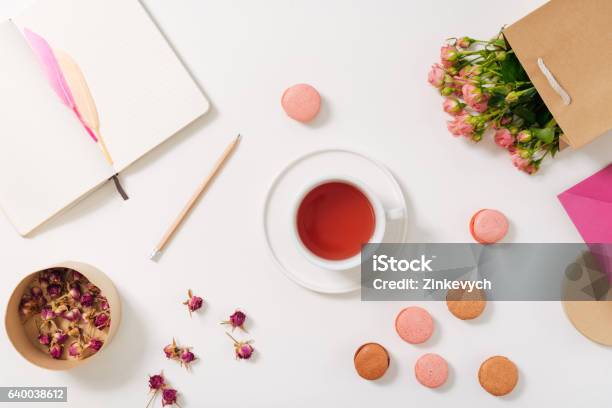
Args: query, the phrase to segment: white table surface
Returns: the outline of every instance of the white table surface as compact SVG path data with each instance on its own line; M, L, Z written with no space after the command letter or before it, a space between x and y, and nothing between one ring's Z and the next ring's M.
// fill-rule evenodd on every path
M458 404L471 407L524 406L607 406L612 350L590 342L572 328L558 303L491 303L481 320L468 324L451 317L443 303L425 303L437 322L435 339L417 347L406 344L394 332L393 319L405 302L361 303L358 295L323 296L298 287L279 272L269 256L262 237L261 214L267 188L276 174L294 157L319 148L344 147L367 152L388 165L406 190L411 222L409 241L470 241L467 226L471 214L482 207L499 208L511 218L512 242L577 242L581 239L555 197L558 193L610 163L612 138L601 139L579 151L566 151L533 178L515 171L505 153L487 141L476 146L448 135L439 95L425 82L428 68L437 58L441 42L450 35L488 36L538 6L542 1L516 0L493 6L490 1L450 2L282 0L259 1L148 0L144 3L212 101L214 111L126 171L121 178L132 199L122 203L110 183L27 239L20 238L5 218L0 216L3 280L0 290L3 315L6 299L23 274L58 261L75 260L91 263L106 272L120 289L125 311L119 334L95 362L69 372L48 372L30 365L15 352L5 335L0 336L0 386L68 386L70 407L144 406L147 399L147 375L163 369L169 381L180 391L182 407L389 406L445 407ZM155 243L228 142L239 131L245 136L240 148L157 265L147 259ZM480 389L476 375L481 361L495 353L510 356L520 368L520 384L512 395L498 400ZM280 95L287 86L300 82L312 83L324 96L323 114L313 126L303 126L287 118L279 106ZM231 345L218 323L239 306L252 318L249 328L259 356L252 362L234 362ZM391 368L381 382L365 382L355 374L352 361L355 348L368 340L385 344L392 356ZM451 365L451 382L440 391L419 386L412 373L415 359L426 351L442 354ZM194 347L201 359L190 374L164 357L161 348L174 337ZM182 303L190 286L207 301L203 311L190 320ZM6 19L27 5L23 0L2 0L0 16Z

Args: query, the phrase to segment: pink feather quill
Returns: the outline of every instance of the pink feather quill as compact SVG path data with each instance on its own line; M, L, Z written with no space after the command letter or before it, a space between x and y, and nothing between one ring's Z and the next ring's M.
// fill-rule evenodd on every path
M52 49L45 39L30 30L26 28L24 32L26 38L39 60L44 69L46 75L51 86L62 102L65 105L74 112L78 119L95 142L99 141L95 134L84 121L76 105L72 94L58 62Z

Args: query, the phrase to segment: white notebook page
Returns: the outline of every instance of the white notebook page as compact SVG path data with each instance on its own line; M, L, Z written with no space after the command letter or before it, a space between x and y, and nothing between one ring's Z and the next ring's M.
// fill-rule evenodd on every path
M101 126L100 131L114 162L114 167L119 172L209 110L209 103L138 0L44 0L39 2L14 20L22 28L27 27L43 37L55 48L67 52L77 63L85 76L98 110Z
M71 111L61 102L48 83L42 68L22 34L12 22L0 23L0 49L3 53L0 63L0 206L21 235L25 235L42 223L112 176L114 171L102 158L99 148L89 136Z

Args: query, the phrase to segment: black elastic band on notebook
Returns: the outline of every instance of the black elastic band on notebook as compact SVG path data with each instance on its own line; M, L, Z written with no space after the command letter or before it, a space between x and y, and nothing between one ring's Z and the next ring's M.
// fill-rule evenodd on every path
M116 188L118 192L124 200L128 200L130 198L129 197L123 188L118 178L118 173L111 177L111 178L114 182Z

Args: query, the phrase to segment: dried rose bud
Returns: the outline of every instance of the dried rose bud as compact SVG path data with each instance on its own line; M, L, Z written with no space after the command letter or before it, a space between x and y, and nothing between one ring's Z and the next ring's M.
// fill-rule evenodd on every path
M172 359L178 358L180 351L181 350L177 347L175 339L174 338L172 344L165 346L163 350L167 358Z
M47 289L47 293L49 297L53 299L59 297L61 293L61 285L57 284L50 284Z
M54 319L56 316L55 312L50 308L48 307L46 307L42 309L40 315L42 320L47 321Z
M82 347L80 343L78 342L72 342L68 348L68 352L69 356L73 357L78 358L81 356L82 351Z
M247 317L246 314L239 310L237 310L228 318L230 319L221 323L224 324L228 324L232 326L232 330L236 328L239 328L245 331L246 331L243 326L245 322Z
M232 336L226 332L226 333L234 343L234 350L236 359L247 360L251 358L255 350L250 344L251 340L246 341L244 342L238 341Z
M250 344L246 343L238 343L235 347L235 353L237 358L240 359L250 359L254 351L254 349Z
M103 345L103 341L98 339L93 338L89 340L88 347L89 348L90 348L96 351L96 352L100 350Z
M35 298L40 298L43 294L41 287L35 286L30 289L30 291L31 295Z
M70 289L69 293L73 300L77 301L80 299L81 295L81 293L79 287L76 285Z
M181 362L185 364L187 368L188 366L189 368L189 364L195 360L196 360L196 356L188 349L186 348L181 351L180 356Z
M20 302L20 310L22 314L26 317L30 316L34 313L38 311L39 307L38 302L29 295L23 295L23 296Z
M74 308L63 314L63 317L67 320L71 322L77 322L81 320L82 314L81 316L81 312L78 308Z
M149 376L149 388L152 390L157 390L162 389L165 385L165 380L161 372L160 374Z
M163 390L162 395L162 407L167 405L171 405L176 404L177 397L177 393L178 394L176 390L171 388L167 388Z
M188 292L188 299L182 304L187 305L190 316L191 316L191 313L201 308L203 304L203 300L202 298L198 296L194 296L191 289L189 289Z
M109 326L110 324L110 318L108 314L106 313L99 313L94 319L94 324L97 329L102 330Z
M100 289L97 286L90 282L89 282L85 285L87 291L92 293L93 295L97 295L100 293Z
M51 337L47 334L41 334L38 336L38 340L40 344L45 345L49 345L51 342Z
M68 330L67 334L71 337L77 338L80 337L80 331L79 327L75 326L73 326Z
M49 349L49 353L53 359L58 359L61 357L62 353L62 346L58 344L53 344Z
M63 330L56 330L56 331L53 335L53 341L56 343L61 344L65 342L67 340L68 336Z
M47 277L50 283L53 284L60 284L62 281L62 277L60 272L56 270L51 270L47 275Z
M105 343L101 340L95 339L91 339L87 345L87 347L96 351L100 351L100 350L104 344Z
M80 301L81 305L85 307L89 307L93 306L95 297L94 296L92 293L86 292L80 297Z
M101 310L105 311L109 310L109 304L107 298L103 296L99 296L99 305Z
M82 282L84 283L88 281L86 277L82 274L80 272L72 270L72 280L76 282Z

